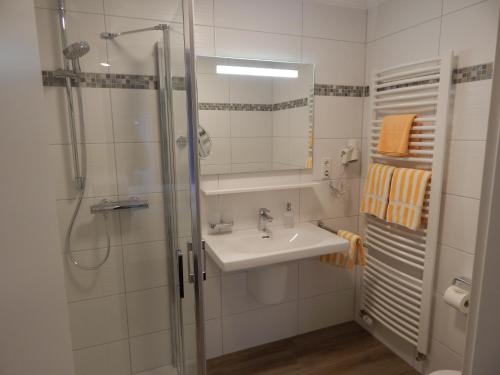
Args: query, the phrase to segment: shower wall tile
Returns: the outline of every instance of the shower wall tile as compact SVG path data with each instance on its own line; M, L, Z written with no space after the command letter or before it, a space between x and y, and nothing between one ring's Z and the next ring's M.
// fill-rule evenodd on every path
M315 64L315 68L314 75L316 83L329 83L353 85L364 85L364 77L365 53L366 47L364 44L305 37L302 39L303 45L303 51L302 62Z
M149 206L147 209L138 209L120 213L120 219L122 238L124 245L154 241L161 241L165 239L165 228L164 220L165 220L163 195L158 193L138 196L140 198L148 200ZM125 196L121 198L129 197Z
M100 197L113 195L117 195L117 190L115 168L115 156L113 144L88 144L79 146L80 160L84 158L82 149L85 148L87 163L87 175L86 182L85 197ZM75 187L72 156L72 149L70 145L51 145L53 168L55 176L56 196L57 199L67 199L74 198L78 195Z
M453 49L454 53L459 56L458 61L458 67L468 66L493 61L495 56L496 36L500 3L496 0L489 0L473 6L453 13L445 15L442 22L442 29L440 41L440 49L443 51ZM474 27L463 27L463 25L474 25Z
M322 295L299 300L299 333L304 333L334 325L350 321L353 319L354 305L354 289L350 290Z
M155 332L157 331L169 329L170 327L169 291L167 287L160 287L134 292L126 293L127 309L127 313L129 332L130 336L137 336Z
M107 61L110 65L110 72L127 74L128 73L154 75L156 71L155 62L155 43L161 39L160 32L145 32L143 33L133 34L107 42L108 50L108 59ZM106 31L112 32L151 27L159 23L152 20L147 20L109 16L106 16Z
M225 354L285 338L298 334L297 319L297 302L289 302L278 305L270 306L262 309L250 311L240 314L232 315L223 319L223 352Z
M130 347L131 359L132 373L136 373L157 368L171 364L172 351L171 344L171 332L167 330L151 334L135 337L130 339Z
M74 266L66 255L62 255L64 259L66 291L68 302L72 302L87 299L106 296L123 293L125 289L123 274L123 263L122 248L118 246L116 247L111 247L109 258L99 270L83 270ZM81 265L90 266L97 264L105 258L107 252L107 248L95 250L89 250L74 252L73 256Z
M313 37L364 43L366 32L366 11L361 9L356 9L345 7L338 7L317 1L303 1L303 35Z
M89 198L83 200L80 212L76 219L71 240L71 249L74 250L94 249L105 248L107 245L106 228L106 224L102 215L95 215L90 213L90 206L101 202L102 198ZM60 200L56 202L57 207L60 239L62 248L64 248L66 232L75 208L77 202L74 200ZM117 245L121 243L120 232L120 224L118 215L110 215L108 218L108 225L110 236L111 245ZM117 197L109 196L108 199L116 199Z
M83 105L88 109L84 114L85 130L85 143L113 143L113 130L109 92L107 89L96 90L91 88L81 88ZM50 129L49 138L49 144L70 144L70 139L68 124L68 117L66 105L66 96L64 88L56 87L43 87L44 104L49 118ZM77 136L78 142L83 142L80 130L80 126L77 129ZM76 107L75 118L79 119L79 111Z
M281 34L272 34L261 32L246 31L233 29L225 29L216 27L215 32L215 52L217 56L226 56L246 58L286 61L296 62L301 60L301 38L296 36Z
M103 13L103 0L84 0L86 1L78 0L65 0L65 6L66 10L71 11L93 13ZM44 8L54 9L58 9L57 4L57 0L34 0L35 7Z
M131 291L152 288L167 285L168 281L168 274L166 250L166 243L163 241L156 241L154 242L147 242L135 244L125 245L123 247L124 270L125 276L125 286L127 291Z
M328 96L315 96L315 102L314 119L315 123L314 132L314 138L360 138L362 130L362 120L363 102L358 98L334 97Z
M117 143L115 146L117 165L118 191L120 195L125 195L162 192L161 156L159 143Z
M442 1L430 0L422 0L417 2L410 0L402 0L398 1L384 2L368 11L368 24L367 29L368 37L368 41L372 41L388 35L419 24L424 22L441 16ZM401 16L403 13L405 16Z
M129 344L128 339L115 342L73 351L74 357L75 371L75 375L131 375L130 365Z
M301 29L302 5L300 0L276 0L271 2L264 0L255 0L251 2L244 0L214 0L215 26L229 28L250 30L293 35L301 35Z
M159 115L160 111L159 106L159 96L157 90L110 89L111 99L115 142L159 142L159 126L160 120Z
M107 68L99 64L107 60L106 42L99 37L99 32L104 30L104 16L99 14L95 14L76 12L67 12L66 17L66 21L68 25L68 43L84 40L91 45L90 51L81 59L81 67L83 71L100 72L107 72ZM63 67L62 51L59 33L58 17L56 11L52 10L40 8L36 10L36 16L40 49L40 53L42 69L47 70L54 70Z
M128 337L127 320L124 294L105 297L70 303L69 308L70 325L72 336L73 348L77 349L120 340Z

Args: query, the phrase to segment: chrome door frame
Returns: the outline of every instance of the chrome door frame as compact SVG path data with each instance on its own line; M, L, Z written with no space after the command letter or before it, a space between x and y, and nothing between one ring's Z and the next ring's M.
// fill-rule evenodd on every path
M197 354L197 375L206 375L205 337L204 316L203 279L203 261L201 229L199 194L200 190L199 181L198 126L199 122L198 113L198 105L196 81L196 66L194 36L194 7L193 0L183 0L184 55L185 69L185 81L188 127L189 180L191 216L191 227L193 258L195 279L194 281L196 328Z
M184 344L182 314L182 308L179 283L184 281L179 279L178 254L179 248L178 241L177 218L176 201L177 203L175 167L176 167L173 114L173 93L171 71L170 31L168 26L162 29L163 41L156 42L156 51L160 115L160 138L163 188L164 210L166 241L166 253L169 285L172 285L169 291L170 297L170 320L172 333L171 338L172 346L172 362L178 371L178 375L185 375L184 360Z

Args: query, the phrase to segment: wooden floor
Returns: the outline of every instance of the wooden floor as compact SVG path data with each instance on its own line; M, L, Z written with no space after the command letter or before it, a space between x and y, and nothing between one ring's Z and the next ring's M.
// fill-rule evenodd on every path
M219 357L208 361L208 375L214 375L282 375L415 375L419 374L368 333L355 323L351 322L253 348Z

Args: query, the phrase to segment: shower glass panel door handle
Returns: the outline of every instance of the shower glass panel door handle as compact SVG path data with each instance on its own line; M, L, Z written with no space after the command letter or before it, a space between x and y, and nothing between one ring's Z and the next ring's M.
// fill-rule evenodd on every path
M174 122L174 112L190 110L179 101L174 99L172 72L172 60L171 55L177 52L176 47L171 47L170 38L174 37L169 26L162 29L163 39L156 44L156 50L158 77L158 86L160 114L160 139L162 176L167 258L170 312L172 359L172 363L177 371L177 375L191 374L204 375L205 371L205 364L204 351L200 351L198 346L190 349L187 343L199 340L204 343L204 331L183 317L196 315L196 323L199 318L198 310L201 302L198 294L189 292L193 287L185 283L184 262L184 254L180 245L189 239L186 253L187 269L187 283L194 283L194 289L202 287L201 283L204 276L200 271L199 279L191 269L191 262L194 258L192 242L196 241L193 232L188 230L186 221L192 218L190 214L191 210L186 211L177 207L188 207L192 203L190 199L188 184L184 178L192 172L190 166L186 161L188 148L180 149L176 147L175 136L176 132L188 132L188 124L178 120L184 116L175 116L178 122ZM183 96L184 92L179 90L175 92L176 97Z
M195 275L193 271L192 271L194 267L192 265L193 258L192 255L193 249L192 242L188 242L187 245L187 255L188 275L188 279L190 283L194 283L195 279ZM206 256L206 244L204 240L201 241L202 257L203 257L202 264L203 262L202 277L204 281L205 281L207 277Z

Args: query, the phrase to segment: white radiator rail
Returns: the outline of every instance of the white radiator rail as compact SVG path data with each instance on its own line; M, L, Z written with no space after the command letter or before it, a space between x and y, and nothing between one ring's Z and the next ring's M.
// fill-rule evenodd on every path
M424 357L428 352L430 333L430 319L440 212L449 103L453 55L451 51L439 57L396 66L374 72L371 87L371 109L370 160L374 162L412 168L432 170L432 189L430 185L425 195L421 229L413 231L398 225L388 223L370 215L366 215L365 241L368 249L367 264L363 273L362 301L361 305L362 311L403 339L415 346L418 358ZM386 114L416 113L417 115L411 130L408 157L396 157L379 154L377 150L382 120Z

